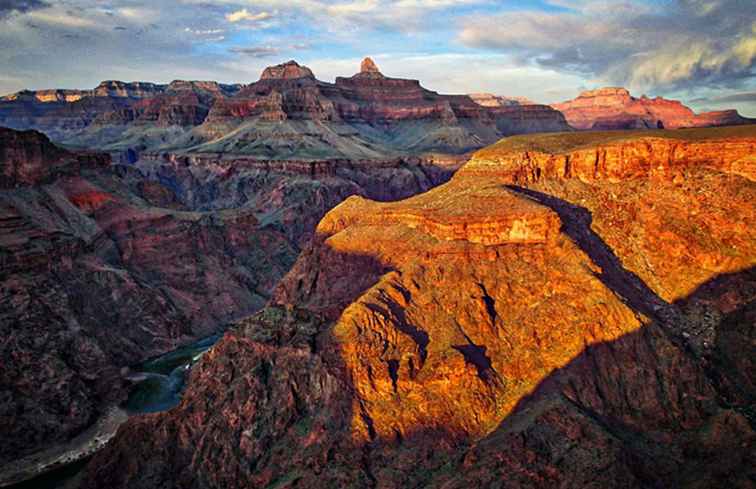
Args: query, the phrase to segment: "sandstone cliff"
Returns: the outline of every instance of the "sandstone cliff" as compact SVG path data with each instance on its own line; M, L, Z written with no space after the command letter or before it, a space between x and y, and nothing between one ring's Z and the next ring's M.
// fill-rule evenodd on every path
M315 237L277 289L267 309L231 329L194 370L184 401L174 411L131 420L113 443L91 461L84 487L511 487L748 487L752 476L753 430L753 303L756 292L756 237L752 227L756 189L749 163L756 144L754 127L735 129L627 134L595 133L517 137L478 153L448 184L398 203L378 203L354 196L332 210L318 225Z
M517 105L536 105L536 103L525 97L509 97L499 96L488 93L475 93L473 94L469 94L469 97L478 104L483 106L494 107Z
M562 112L571 126L577 129L606 130L629 129L699 127L709 127L744 124L753 124L754 120L742 117L734 110L702 113L698 114L678 101L656 97L652 99L645 96L638 98L631 96L627 89L615 87L608 87L581 93L576 99L551 106Z

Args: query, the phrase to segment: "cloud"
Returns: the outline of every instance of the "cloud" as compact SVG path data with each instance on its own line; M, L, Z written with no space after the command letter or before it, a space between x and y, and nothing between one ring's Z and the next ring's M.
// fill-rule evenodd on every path
M740 102L756 103L756 91L752 91L750 92L741 92L724 95L692 100L695 103L700 103L704 102L717 104L724 103L742 103Z
M49 6L48 2L41 0L2 0L0 3L0 20L15 13L25 13L33 10L45 8Z
M273 47L267 46L259 46L257 47L232 47L230 50L231 52L241 54L255 58L263 58L280 55L281 49Z
M280 56L284 53L294 51L298 51L308 49L312 47L309 43L301 43L289 44L279 43L278 46L267 45L259 46L240 47L236 46L229 49L230 52L247 56L253 58L267 58L275 56Z
M76 29L96 27L98 23L94 20L84 16L75 15L74 13L60 9L50 8L29 13L27 17L31 21L52 26L57 26Z
M632 85L633 91L686 99L719 97L756 90L754 71L756 36L751 0L532 0L525 2L482 0L59 0L0 0L0 91L46 88L85 88L94 86L102 79L169 81L173 79L213 79L224 82L253 82L265 66L294 58L311 67L319 78L327 80L357 72L361 56L372 55L388 76L419 78L428 88L445 92L487 91L503 95L519 95L545 102L559 101L574 97L580 89L606 84ZM756 106L753 102L732 100L739 108Z
M187 3L202 4L211 1L215 4L243 7L227 15L228 20L240 18L234 22L245 20L251 9L265 9L279 11L288 18L302 16L315 21L321 29L342 33L346 31L386 29L407 32L427 29L438 23L443 25L444 19L428 17L432 14L453 8L491 3L491 0L289 0L284 2L279 0L182 0Z
M243 21L255 22L259 21L266 20L272 17L272 14L268 12L260 12L256 14L251 14L245 7L243 9L230 13L225 16L226 20L232 23L235 23Z
M490 49L517 54L522 61L594 78L597 82L628 85L633 89L658 90L693 89L696 85L743 86L753 79L756 59L756 23L752 16L739 14L753 10L752 0L676 0L660 3L631 2L623 0L600 1L552 0L563 10L555 12L521 10L490 15L469 16L463 20L458 39L467 46Z

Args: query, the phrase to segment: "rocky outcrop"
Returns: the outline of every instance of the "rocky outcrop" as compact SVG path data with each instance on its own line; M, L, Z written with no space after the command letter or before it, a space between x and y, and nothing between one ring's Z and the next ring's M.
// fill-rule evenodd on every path
M20 100L35 101L44 103L57 102L75 102L90 94L86 91L82 90L53 89L49 90L30 91L26 90L0 97L0 101L16 101Z
M755 120L742 117L734 110L696 114L689 108L678 101L656 97L652 99L645 96L638 98L631 96L627 89L616 87L607 87L583 92L573 100L551 106L562 112L571 126L577 129L590 130L647 129L693 127L709 127L744 124L753 124Z
M291 80L305 78L310 78L314 79L314 75L310 69L299 65L296 61L292 60L279 65L268 67L262 73L260 80L281 79L289 79Z
M108 80L100 83L93 91L93 95L97 97L134 98L147 98L162 92L164 87L153 83L145 82L125 82L114 80Z
M734 130L654 133L675 141L689 158L672 159L678 175L658 179L651 166L667 159L651 153L673 149L636 133L615 150L617 133L517 137L476 155L450 182L421 195L396 203L376 203L353 197L334 209L321 221L314 238L261 313L238 323L194 368L184 401L171 412L133 419L89 465L84 487L453 487L748 487L754 436L750 415L753 398L752 359L755 238L752 231L754 182L728 170L756 138L753 127ZM617 154L618 183L603 173L536 171L509 168L517 161L533 169L532 154L543 153L543 161L579 151ZM712 143L723 149L716 155L708 153Z
M376 78L384 78L378 67L370 57L366 57L361 63L359 76L365 77Z

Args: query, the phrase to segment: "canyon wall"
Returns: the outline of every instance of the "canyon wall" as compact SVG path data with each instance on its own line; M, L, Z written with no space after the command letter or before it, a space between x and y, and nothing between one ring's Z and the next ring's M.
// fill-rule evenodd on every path
M324 161L278 162L239 158L227 161L215 155L179 156L161 153L127 165L112 165L106 154L70 152L54 145L40 132L1 129L0 134L0 299L0 356L5 367L0 374L0 435L6 442L0 449L0 466L44 448L65 443L97 421L110 407L123 401L130 387L128 366L224 329L226 323L258 311L269 299L276 284L293 264L302 243L308 241L323 214L353 193L383 200L407 197L449 180L461 160L396 159L382 162Z
M480 152L446 184L400 202L380 203L353 196L329 212L263 311L236 324L193 370L184 401L171 412L134 418L90 465L84 487L166 488L301 487L748 487L752 472L753 334L756 240L752 226L756 188L749 167L756 137L753 126L736 129L628 134L606 133L515 137Z

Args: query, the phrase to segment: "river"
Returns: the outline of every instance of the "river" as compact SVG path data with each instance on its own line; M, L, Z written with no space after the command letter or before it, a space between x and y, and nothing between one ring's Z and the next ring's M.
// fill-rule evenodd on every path
M133 372L129 377L135 383L130 392L127 401L121 406L115 407L94 426L75 438L71 443L65 446L58 446L30 456L14 464L18 467L16 475L11 469L9 480L19 480L23 481L10 485L0 484L5 489L76 489L87 462L96 451L103 447L127 418L131 416L168 410L177 405L181 399L190 369L217 341L222 335L216 334L144 362L131 368ZM30 478L29 472L38 474Z

